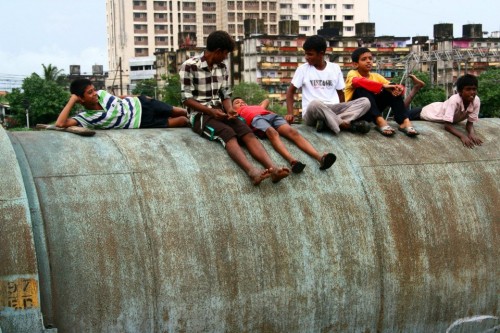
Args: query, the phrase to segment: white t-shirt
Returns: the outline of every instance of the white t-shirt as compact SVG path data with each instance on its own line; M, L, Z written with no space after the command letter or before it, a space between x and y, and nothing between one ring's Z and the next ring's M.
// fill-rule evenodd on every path
M423 120L438 122L446 122L457 123L466 119L471 122L477 122L480 108L480 100L478 96L476 96L473 102L469 104L467 109L465 109L462 98L461 98L458 93L453 95L447 100L444 102L437 102L429 104L422 109L420 116Z
M297 89L302 87L302 115L306 113L308 104L314 100L319 100L326 104L337 104L340 102L337 90L343 90L345 86L344 78L339 66L339 65L330 62L326 62L326 66L322 71L307 63L300 65L295 72L295 73L291 82Z

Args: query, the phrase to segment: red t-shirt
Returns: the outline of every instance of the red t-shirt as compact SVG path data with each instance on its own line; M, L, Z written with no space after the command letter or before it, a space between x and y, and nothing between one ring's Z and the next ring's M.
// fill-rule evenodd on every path
M245 119L246 123L250 126L255 116L260 115L264 115L272 113L273 112L269 111L258 105L254 105L248 106L249 105L241 107L238 111L239 115Z

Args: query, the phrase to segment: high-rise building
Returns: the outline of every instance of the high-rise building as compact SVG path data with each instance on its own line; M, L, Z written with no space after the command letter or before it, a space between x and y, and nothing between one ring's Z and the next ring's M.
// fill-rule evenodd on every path
M155 53L168 54L184 47L203 47L209 34L216 30L226 30L237 40L242 40L245 36L244 20L254 19L255 34L279 35L280 31L280 22L289 21L298 21L298 34L309 36L316 34L318 30L323 28L325 22L342 22L340 34L344 36L355 36L355 23L368 22L368 0L276 0L272 1L252 0L229 1L225 0L190 0L176 1L146 0L106 0L108 40L109 76L114 85L128 85L155 73Z

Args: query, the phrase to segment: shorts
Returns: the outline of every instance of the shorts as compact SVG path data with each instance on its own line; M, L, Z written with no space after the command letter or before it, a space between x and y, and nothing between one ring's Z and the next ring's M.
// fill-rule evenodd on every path
M288 123L287 122L282 116L281 116L274 113L269 113L271 114L259 115L255 116L251 124L253 127L264 132L270 127L272 127L276 129L281 126Z
M247 126L245 122L237 118L230 120L219 120L207 115L198 112L194 117L192 125L193 131L210 140L217 140L225 147L227 142L234 137L240 139L247 134L252 133L252 131L249 126Z
M140 128L164 128L168 127L168 118L172 116L173 107L170 105L152 98L141 95L138 98L141 104L142 111Z

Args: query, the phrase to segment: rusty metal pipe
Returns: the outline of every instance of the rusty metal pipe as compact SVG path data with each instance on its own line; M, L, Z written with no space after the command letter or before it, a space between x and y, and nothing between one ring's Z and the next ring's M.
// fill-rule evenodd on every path
M460 325L472 325L465 317L489 318L473 324L482 329L498 324L500 313L500 192L499 119L482 119L476 128L486 143L470 151L437 124L416 122L421 135L415 140L402 135L387 139L374 131L367 135L316 133L305 125L297 128L319 151L334 151L339 158L333 168L325 172L319 170L316 162L287 142L290 151L308 165L303 173L274 184L267 180L255 188L218 144L206 142L187 129L100 131L91 139L60 132L0 132L0 209L0 329L5 332L47 332L46 324L60 332L84 331L101 332L328 332L345 331L368 332L443 332L453 324L453 332L460 332ZM283 162L267 141L263 142L275 161Z

